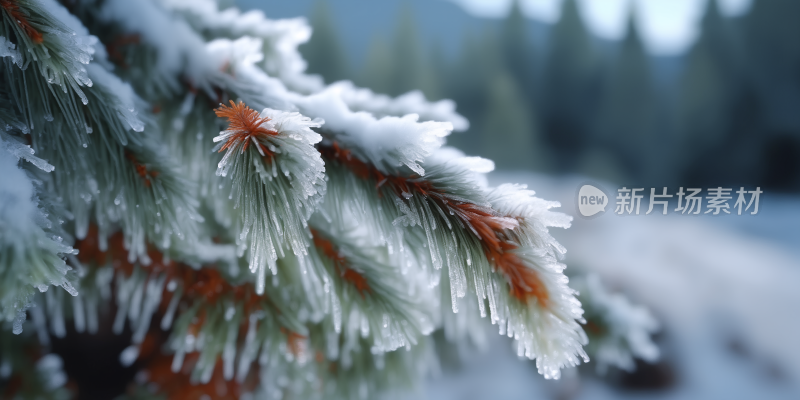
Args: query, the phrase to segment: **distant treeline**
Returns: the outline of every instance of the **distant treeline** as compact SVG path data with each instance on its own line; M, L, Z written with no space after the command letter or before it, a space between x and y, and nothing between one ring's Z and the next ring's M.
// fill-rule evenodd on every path
M411 12L399 13L394 36L388 40L375 39L363 66L353 66L339 41L335 22L323 1L319 3L311 20L315 33L310 43L301 47L312 73L319 73L328 81L348 79L379 92L395 95L420 88L430 99L451 98L457 102L459 111L471 121L470 131L452 135L449 143L467 152L496 160L499 169L530 169L551 173L580 173L625 184L668 186L747 185L786 190L800 190L800 0L754 0L748 14L731 19L720 14L716 0L710 0L703 16L700 37L684 55L672 60L648 55L632 17L623 40L610 46L600 46L587 29L574 0L564 0L561 19L551 27L544 41L530 40L525 19L516 5L504 21L465 37L459 56L445 59L433 38L420 38Z

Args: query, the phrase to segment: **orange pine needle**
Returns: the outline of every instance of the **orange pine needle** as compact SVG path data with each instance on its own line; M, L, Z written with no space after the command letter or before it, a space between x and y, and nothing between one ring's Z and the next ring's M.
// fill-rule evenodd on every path
M280 331L287 336L287 346L290 352L296 357L301 356L305 352L306 346L306 341L307 337L299 334L284 327L280 327Z
M230 107L222 104L214 111L218 117L228 118L229 124L228 130L234 132L219 150L221 152L235 146L242 145L242 151L246 150L252 141L252 138L258 138L262 136L275 136L279 134L277 131L271 130L261 126L271 120L269 117L263 117L255 110L246 106L243 102L235 103L231 100ZM264 146L259 145L264 154L269 154Z
M145 186L149 188L152 184L151 179L156 177L160 174L156 171L149 171L145 165L138 162L138 161L134 155L126 150L125 155L127 159L131 161L134 165L136 172L139 176L143 178Z
M121 50L122 47L127 45L138 44L142 41L139 34L120 35L115 39L107 44L106 45L106 50L110 59L118 65L124 68L128 68L130 66L125 62L125 58Z
M363 275L356 271L349 268L345 268L341 274L342 278L346 281L352 284L357 290L363 299L365 296L364 292L369 292L370 288L369 284L367 280Z
M211 303L217 302L220 297L231 293L237 301L243 301L246 313L258 310L261 306L261 300L270 300L265 296L256 295L254 284L231 285L215 268L203 268L198 270L184 264L165 259L162 253L151 248L148 255L152 262L148 266L138 265L149 273L156 272L166 272L168 280L178 281L184 289L184 296L188 298L199 298ZM129 277L133 272L134 264L128 261L123 234L118 232L110 236L107 241L107 250L103 251L99 249L100 242L98 228L94 225L90 225L86 238L77 241L75 248L79 250L78 259L82 263L97 266L110 265L118 271ZM162 302L166 305L169 301L170 292L165 291Z
M331 241L323 237L317 230L311 229L314 246L321 251L325 256L333 261L335 268L342 278L344 280L352 284L364 299L365 292L371 291L370 286L366 278L360 273L353 269L348 267L346 258L342 256Z
M6 11L14 21L16 21L26 34L34 43L39 44L43 43L44 39L42 34L32 26L15 0L0 0L0 7Z

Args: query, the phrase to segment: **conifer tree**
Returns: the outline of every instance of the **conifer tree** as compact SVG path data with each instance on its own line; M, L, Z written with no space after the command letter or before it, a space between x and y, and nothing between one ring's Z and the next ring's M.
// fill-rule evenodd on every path
M549 144L560 153L560 157L568 157L592 142L590 137L591 123L595 119L598 103L597 94L599 87L597 83L600 71L599 61L594 49L591 37L583 21L576 0L566 0L562 3L561 18L554 26L544 69L544 76L542 84L542 117Z
M653 161L662 149L663 141L657 140L657 103L654 95L655 91L650 62L637 27L634 8L632 9L628 21L626 34L608 70L608 76L605 80L598 113L599 117L595 130L598 142L607 147L615 150L627 167L631 169L638 165L640 176L644 176L653 171L650 167L655 167Z
M488 90L491 86L491 80L503 72L502 53L498 47L496 33L490 30L483 30L479 32L467 31L464 40L468 45L464 47L443 78L446 93L454 99L465 115L470 115L471 129L463 134L453 135L451 140L454 145L467 152L475 153L480 151L481 137L483 130L485 113L489 105L489 95Z
M794 22L800 10L799 2L784 0L769 1L760 0L752 2L749 12L738 20L743 44L742 57L747 74L736 102L732 117L736 131L736 160L746 160L736 174L748 176L751 181L761 181L770 186L784 190L794 190L800 186L797 162L800 157L800 114L794 111L800 107L800 52L794 41L782 39L800 35L800 25Z
M680 152L674 151L675 160L684 165L693 163L707 151L719 148L726 138L726 132L730 131L728 123L733 101L736 97L738 90L735 84L737 76L741 77L735 53L734 43L727 22L721 14L716 0L708 1L701 25L701 35L688 53L685 66L679 86L679 99L676 103L678 116L678 142L675 146Z
M498 168L505 169L535 169L541 171L550 164L543 150L536 119L531 111L530 103L522 96L519 86L511 75L507 73L501 73L491 81L489 89L489 103L482 134L482 150L485 155L496 160Z
M533 45L528 38L526 27L527 22L521 8L519 0L514 0L508 16L503 23L500 43L502 47L504 65L514 78L521 86L527 92L533 88L533 81L536 75L534 68L534 56Z
M127 394L129 399L328 398L372 398L379 391L412 385L436 363L431 332L441 328L451 340L464 340L486 320L512 339L519 355L533 360L545 378L559 378L560 370L588 360L582 307L562 270L564 249L549 233L549 227L568 228L571 217L551 210L559 204L542 200L521 185L486 186L483 175L493 163L477 157L464 157L442 147L449 132L468 126L451 101L429 102L420 93L391 98L345 82L326 87L318 76L308 75L297 48L312 33L303 20L269 20L262 13L220 8L214 0L102 0L60 3L53 0L0 0L0 127L0 315L4 328L0 350L0 392L12 399L69 398L58 357L48 347L52 336L65 337L68 323L77 332L97 333L106 322L115 333L131 331L131 344L118 356L124 365L139 364L143 372ZM624 345L620 351L636 354L635 348Z
M781 40L787 37L794 37L800 33L800 26L794 22L800 10L800 4L789 0L779 0L773 1L757 0L752 3L751 8L747 15L743 17L742 28L747 54L752 56L750 60L751 72L758 85L766 104L780 103L784 101L777 98L785 98L784 91L794 92L791 98L795 99L800 88L800 84L797 71L800 60L800 49L791 41ZM782 82L780 90L774 90L773 84L777 86L777 82ZM772 98L768 98L771 93L782 93Z
M372 89L380 93L387 93L392 90L393 82L390 77L394 68L394 59L391 44L381 35L375 35L370 40L362 72L359 76L355 78L356 82Z
M429 49L423 46L418 30L412 7L408 4L404 3L399 7L396 25L390 41L378 36L373 39L368 52L364 75L364 82L377 91L385 92L390 95L398 95L414 90L420 90L428 97L434 97L439 90L434 79L435 74L428 55Z
M315 32L307 44L301 48L304 58L308 61L309 67L308 72L321 75L328 83L345 79L350 76L347 60L333 17L331 6L327 0L320 0L315 3L310 23Z

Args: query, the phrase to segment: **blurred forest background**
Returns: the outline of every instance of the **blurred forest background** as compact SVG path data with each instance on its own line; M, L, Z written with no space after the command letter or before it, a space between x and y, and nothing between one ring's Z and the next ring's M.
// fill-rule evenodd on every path
M370 42L364 55L354 54L343 33L353 21L337 21L335 1L313 0L309 19L315 31L310 42L301 47L311 73L321 74L327 82L346 79L380 93L397 95L419 88L430 99L452 98L471 125L469 131L452 135L448 142L468 153L494 159L499 170L532 170L553 174L578 173L620 184L647 187L743 185L783 191L800 191L800 0L754 0L746 13L735 18L722 15L716 0L708 0L702 19L700 36L685 53L674 56L649 55L632 16L622 41L600 40L588 30L575 0L563 0L560 19L553 25L525 18L517 3L505 19L487 19L469 15L451 2L423 0L383 0L379 3L399 9L388 17L355 19L365 32L377 24L393 24L391 35L365 35ZM241 8L261 8L270 17L296 16L297 2L238 0ZM443 35L427 34L433 27L448 32Z

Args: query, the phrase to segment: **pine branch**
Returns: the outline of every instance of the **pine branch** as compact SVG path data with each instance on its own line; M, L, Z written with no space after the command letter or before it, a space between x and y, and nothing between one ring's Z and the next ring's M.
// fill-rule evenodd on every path
M95 219L105 233L111 231L115 222L123 225L131 257L146 257L146 238L167 247L173 235L181 239L192 234L192 221L202 219L195 213L196 203L186 195L188 182L175 175L151 141L153 136L133 134L144 129L144 123L136 116L135 107L139 101L130 88L100 66L91 62L97 40L58 4L54 3L46 10L34 2L18 2L29 15L31 24L44 32L43 42L19 49L22 55L22 68L16 68L7 63L3 68L14 103L32 134L33 147L56 167L53 180L75 218L77 237L85 236L93 206ZM4 23L2 31L21 38L18 26ZM60 14L57 20L50 12Z
M226 380L245 378L261 353L277 357L292 355L291 347L279 345L288 343L284 332L306 332L307 328L294 316L298 313L279 296L274 298L257 294L252 283L230 284L229 279L212 267L198 269L164 258L156 249L150 249L152 263L146 266L130 262L126 259L122 234L115 234L109 239L107 251L99 250L95 228L94 233L78 243L79 259L89 270L103 271L111 268L113 272L103 281L110 282L111 276L115 277L117 313L114 323L114 332L121 333L127 318L133 332L132 345L121 354L121 361L127 365L145 355L147 333L152 328L151 321L155 315L161 315L159 327L170 332L167 346L174 355L171 359L173 371L182 370L185 357L189 357L194 382L208 383L213 376L218 360L222 360L223 375ZM51 319L61 318L65 311L48 309ZM86 281L84 287L91 288Z
M108 0L75 4L70 13L52 0L0 0L1 9L0 120L15 142L3 150L51 172L31 175L43 179L43 210L60 203L50 220L71 219L67 230L76 232L78 256L68 258L82 295L67 301L61 290L34 295L31 282L0 277L0 284L24 282L31 293L4 297L38 304L29 312L41 342L65 334L68 320L79 331L97 332L99 315L116 304L113 330L120 334L128 323L133 333L132 344L119 357L124 364L149 362L150 388L141 388L130 396L233 398L251 394L265 398L370 397L377 391L415 381L434 363L430 333L444 324L447 338L461 340L472 331L474 317L486 315L517 343L519 354L534 359L547 379L585 358L582 310L558 260L565 250L549 235L548 227L569 227L570 219L519 186L486 187L478 174L492 163L476 158L449 159L443 146L447 134L468 125L448 101L432 103L416 92L393 99L344 82L325 87L320 79L307 75L297 49L311 31L303 21L275 22L258 13L222 12L214 2ZM46 265L33 267L67 282L58 265L72 248L33 248ZM0 259L0 272L7 271L21 263ZM51 236L57 225L39 229ZM14 304L17 319L26 317ZM156 325L170 334L155 334Z
M604 374L610 365L629 372L635 369L634 357L651 363L659 360L659 350L651 337L659 328L659 323L646 308L632 303L620 293L613 293L606 288L597 275L591 274L577 278L573 285L580 293L579 297L586 310L586 320L585 329L590 340L589 344L586 348L596 361L596 369L599 374Z
M577 365L579 356L588 361L582 346L587 340L576 320L581 321L582 311L562 272L564 266L556 262L556 252L561 250L547 233L547 225L568 226L569 219L545 211L554 205L539 202L528 193L507 185L486 194L475 185L464 168L445 165L429 168L426 178L416 176L390 175L361 160L334 141L320 144L320 151L328 163L343 169L358 179L347 179L346 174L331 172L330 187L343 190L328 196L345 196L345 192L369 193L369 187L374 188L371 195L381 206L362 206L357 209L382 210L367 217L383 221L384 231L390 226L421 227L425 232L431 262L436 269L447 266L453 312L457 312L458 299L472 290L477 297L482 317L486 315L483 301L488 299L492 322L499 324L502 333L517 338L519 354L537 360L540 372L548 378L557 378L561 367ZM520 209L520 199L526 202Z

